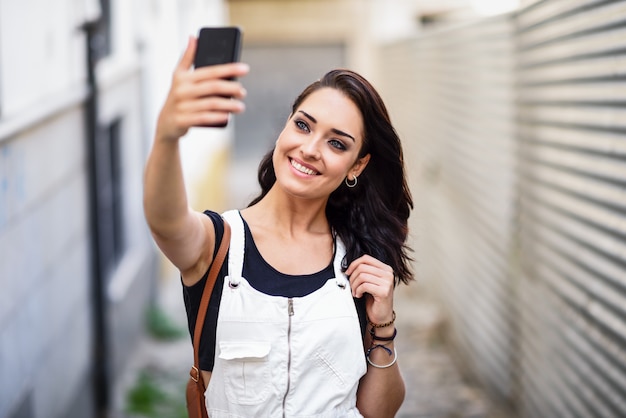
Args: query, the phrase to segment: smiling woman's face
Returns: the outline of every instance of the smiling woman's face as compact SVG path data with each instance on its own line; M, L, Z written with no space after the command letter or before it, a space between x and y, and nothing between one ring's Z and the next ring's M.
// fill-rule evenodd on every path
M370 156L358 160L358 155L363 143L363 121L361 113L355 104L339 91L331 88L322 88L310 94L289 118L277 141L273 156L273 163L278 186L291 195L301 198L312 199L327 198L341 183L347 175L350 179L362 172Z

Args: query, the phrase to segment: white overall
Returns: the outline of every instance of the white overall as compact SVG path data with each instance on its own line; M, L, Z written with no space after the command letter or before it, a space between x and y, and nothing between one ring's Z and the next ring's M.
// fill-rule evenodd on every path
M254 289L242 275L245 239L243 222L238 211L227 211L223 216L230 223L232 232L229 252L228 275L225 279L217 323L215 363L206 393L206 404L209 418L237 417L246 418L262 417L281 418L344 418L362 417L356 407L356 393L359 381L366 371L366 367L359 321L347 278L341 271L341 262L346 250L338 238L334 264L335 278L330 278L321 288L306 296L291 298L267 295Z

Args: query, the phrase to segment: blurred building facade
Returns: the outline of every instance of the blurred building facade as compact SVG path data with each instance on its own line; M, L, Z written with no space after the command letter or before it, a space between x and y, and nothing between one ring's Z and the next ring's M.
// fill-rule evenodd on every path
M416 208L411 218L417 277L444 305L454 343L465 364L499 400L509 403L519 417L623 417L626 410L626 198L626 90L623 83L626 72L626 1L555 1L525 1L516 12L470 23L441 28L386 46L381 53L383 91L404 143Z
M163 102L171 73L189 34L196 33L199 26L224 23L226 10L222 1L132 1L112 0L28 1L0 0L0 417L81 417L104 416L112 401L112 390L139 335L143 331L145 310L156 290L159 260L144 220L142 206L142 181L143 167L159 105Z

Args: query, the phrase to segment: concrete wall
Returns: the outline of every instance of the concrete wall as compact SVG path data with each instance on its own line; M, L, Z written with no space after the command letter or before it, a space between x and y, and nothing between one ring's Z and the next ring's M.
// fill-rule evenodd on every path
M63 415L84 387L88 388L91 353L89 286L90 269L88 242L85 156L82 102L86 93L84 86L84 36L76 29L90 14L75 1L70 14L52 2L38 1L23 2L1 1L0 9L0 289L0 417L14 416L53 417Z
M76 105L3 141L1 149L2 200L5 216L0 227L0 294L0 406L0 416L7 417L16 404L28 398L26 410L31 410L34 417L59 416L88 379L90 359L89 258L87 224L87 208L82 119L81 106Z

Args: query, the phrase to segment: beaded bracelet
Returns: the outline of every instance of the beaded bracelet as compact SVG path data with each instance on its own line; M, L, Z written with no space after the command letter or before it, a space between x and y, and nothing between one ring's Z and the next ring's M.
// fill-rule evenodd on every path
M379 365L374 363L370 360L369 356L366 356L366 359L368 363L372 366L376 368L382 369L391 367L392 366L396 363L397 359L397 349L394 349L394 357L392 361L388 364L384 365Z
M370 321L369 317L367 317L368 324L373 328L383 328L391 325L395 322L396 316L395 310L393 311L392 312L392 317L391 321L381 324L376 324Z

